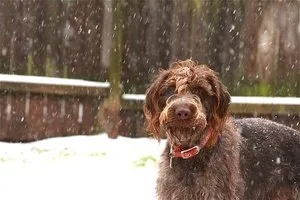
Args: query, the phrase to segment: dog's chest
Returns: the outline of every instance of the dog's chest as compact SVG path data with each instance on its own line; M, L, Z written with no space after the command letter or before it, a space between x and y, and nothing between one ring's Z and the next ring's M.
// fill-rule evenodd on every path
M157 192L158 196L160 196L159 200L216 200L233 199L237 199L235 192L235 188L237 185L238 177L234 178L231 169L232 168L223 163L231 163L226 161L221 157L210 157L212 158L205 161L201 160L197 162L193 161L181 160L175 160L173 168L170 168L166 158L160 167L160 171L157 183Z
M160 177L166 180L158 179L158 189L162 186L161 191L169 193L164 195L171 197L167 199L174 200L210 200L225 199L221 191L219 192L215 192L221 187L218 187L218 181L214 180L214 176L207 176L211 173L200 173L195 169L188 169L187 171L178 173L174 171L176 169L168 169L170 170L165 177Z
M215 196L215 194L211 192L212 190L208 189L213 186L206 183L202 180L206 180L206 178L203 179L200 177L204 175L202 174L200 175L196 173L192 172L188 172L184 174L184 178L179 183L181 188L184 188L185 192L181 193L182 194L177 194L178 196L183 195L177 199L192 200L196 200L194 199L200 200L216 199Z

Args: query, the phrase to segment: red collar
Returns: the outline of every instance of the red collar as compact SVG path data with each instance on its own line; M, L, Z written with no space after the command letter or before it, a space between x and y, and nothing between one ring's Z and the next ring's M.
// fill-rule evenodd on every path
M184 149L184 147L172 145L170 151L170 157L176 157L180 158L187 159L191 158L197 155L204 146L205 146L209 139L211 135L211 133L210 131L206 131L208 132L201 138L203 138L200 143L199 145L196 145L188 149Z

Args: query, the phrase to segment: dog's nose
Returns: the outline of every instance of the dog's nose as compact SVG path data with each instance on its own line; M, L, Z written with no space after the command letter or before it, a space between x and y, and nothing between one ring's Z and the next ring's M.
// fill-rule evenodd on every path
M182 120L189 119L191 115L191 110L189 108L185 107L179 107L175 110L175 114L177 118L178 119Z

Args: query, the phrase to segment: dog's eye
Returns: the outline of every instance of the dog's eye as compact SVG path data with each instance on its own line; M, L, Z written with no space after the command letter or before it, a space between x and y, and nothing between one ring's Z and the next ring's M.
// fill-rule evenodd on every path
M203 106L206 113L210 113L211 111L211 106L213 99L212 95L207 91L203 88L195 86L193 87L191 87L190 90L191 93L199 98L202 105Z
M168 87L161 93L160 97L160 101L163 107L166 103L166 100L172 95L174 94L175 88L176 87Z
M166 99L167 98L174 94L174 92L175 88L173 87L168 87L167 89L162 92L162 97L163 95Z
M204 97L204 93L201 89L197 88L191 88L191 93L197 96L201 99Z

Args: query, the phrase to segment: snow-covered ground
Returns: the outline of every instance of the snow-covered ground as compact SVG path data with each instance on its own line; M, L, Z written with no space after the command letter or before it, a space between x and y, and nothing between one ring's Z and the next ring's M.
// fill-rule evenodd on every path
M153 139L146 138L136 139L120 137L115 140L108 139L106 134L91 136L76 136L60 138L53 138L31 143L24 144L0 143L0 183L1 199L6 200L17 200L21 199L40 200L54 199L73 200L117 200L121 199L140 200L155 200L155 194L154 190L159 156L164 147L165 141L158 142Z

